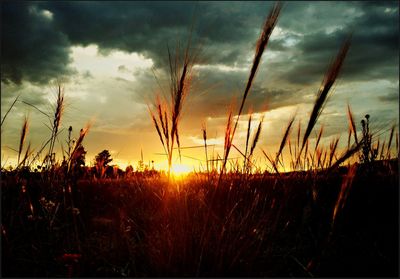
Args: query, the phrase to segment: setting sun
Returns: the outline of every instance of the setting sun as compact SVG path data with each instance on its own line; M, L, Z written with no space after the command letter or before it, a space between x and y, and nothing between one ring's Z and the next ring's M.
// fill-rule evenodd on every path
M180 164L173 164L171 168L171 173L175 176L181 177L185 175L186 175L192 171L192 170L188 165Z

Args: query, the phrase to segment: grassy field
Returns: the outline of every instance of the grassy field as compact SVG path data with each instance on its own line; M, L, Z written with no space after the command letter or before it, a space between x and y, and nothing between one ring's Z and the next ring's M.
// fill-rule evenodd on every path
M398 161L375 164L375 172L367 172L362 165L348 170L344 168L328 174L324 172L308 172L277 175L265 174L245 176L241 174L228 174L216 188L218 175L209 177L205 174L193 174L183 180L168 181L166 176L156 173L149 175L141 174L128 178L89 180L85 178L71 183L74 206L63 206L62 192L63 181L54 180L51 185L38 174L2 173L2 264L3 276L213 276L394 276L398 276Z

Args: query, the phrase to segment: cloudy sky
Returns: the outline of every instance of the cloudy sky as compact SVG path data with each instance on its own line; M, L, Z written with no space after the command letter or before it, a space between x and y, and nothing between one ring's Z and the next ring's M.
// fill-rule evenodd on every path
M145 161L154 160L159 167L165 165L165 158L158 154L163 150L149 116L147 105L154 100L154 96L168 90L168 46L174 50L179 41L182 45L187 41L192 24L192 46L201 53L194 69L192 87L184 105L180 131L182 147L202 144L201 125L206 122L210 142L215 144L214 151L221 154L226 116L230 106L238 104L245 87L261 27L272 6L273 2L91 2L3 2L1 7L1 118L19 93L19 101L7 117L2 127L1 140L2 165L14 163L23 119L28 114L30 121L28 140L37 151L50 136L49 121L45 116L26 102L51 115L56 97L55 82L62 82L65 88L66 106L62 121L63 131L60 135L57 148L66 141L68 127L72 125L75 138L89 120L93 123L84 145L87 151L87 163L91 163L95 155L104 149L110 150L115 162L123 166L130 164L136 165L142 148ZM245 107L246 114L251 108L255 113L255 122L264 112L265 120L259 146L274 154L290 118L296 113L296 126L300 120L304 129L324 73L346 37L352 32L352 43L339 78L317 126L325 124L324 142L328 143L333 137L340 136L342 145L347 145L347 130L346 107L350 103L358 124L366 113L370 113L372 126L385 131L399 120L399 13L397 1L359 2L291 2L285 4L264 55ZM183 152L185 164L198 166L200 161L188 158L204 159L203 149L188 149ZM239 146L243 146L246 123L242 122L234 141Z

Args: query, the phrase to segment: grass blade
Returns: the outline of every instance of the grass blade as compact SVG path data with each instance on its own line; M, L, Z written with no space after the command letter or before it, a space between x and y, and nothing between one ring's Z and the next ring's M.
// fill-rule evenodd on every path
M310 135L312 130L316 123L325 105L330 90L338 76L344 60L348 51L350 47L350 36L344 43L334 61L329 68L319 89L309 121L303 138L299 156L300 156L305 146L306 142Z
M295 118L295 116L293 116L290 120L288 125L285 131L284 135L280 144L280 146L275 160L276 164L278 164L279 158L287 142L287 140L290 134L291 128L294 122Z
M268 43L271 34L277 22L282 6L279 2L274 5L272 10L266 20L263 27L262 32L258 40L252 66L241 103L236 121L232 133L230 141L232 142L234 137L241 114L246 100L252 84L258 68L263 53ZM226 157L228 157L229 153L229 148L228 153ZM223 162L226 164L226 161Z
M20 161L20 156L22 152L26 137L27 133L28 133L29 123L28 117L25 117L23 123L20 136L20 141L19 145L18 154L17 165L19 165Z
M12 109L19 98L20 95L18 95L13 102L5 114L2 120L1 119L1 123L0 127L2 126L6 118L11 110Z

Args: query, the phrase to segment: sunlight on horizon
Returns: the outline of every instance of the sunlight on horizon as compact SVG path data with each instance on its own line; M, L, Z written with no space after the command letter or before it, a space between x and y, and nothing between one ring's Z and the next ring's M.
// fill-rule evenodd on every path
M182 176L187 174L191 172L192 170L192 169L189 165L181 164L174 164L173 166L172 164L171 171L172 173L177 176Z

